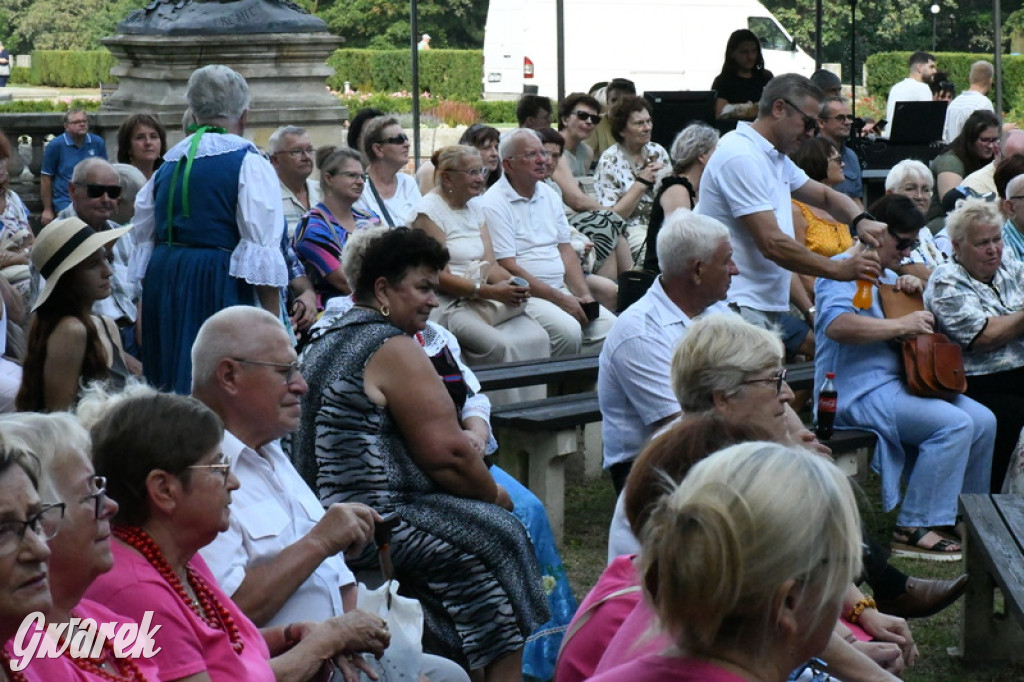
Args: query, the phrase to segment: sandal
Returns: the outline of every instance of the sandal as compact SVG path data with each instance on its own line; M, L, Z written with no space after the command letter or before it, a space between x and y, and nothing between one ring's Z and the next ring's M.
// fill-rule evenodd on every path
M897 527L893 530L893 540L891 546L893 554L927 560L940 561L959 561L962 556L962 550L960 544L944 537L940 533L935 533L940 539L930 545L926 545L922 542L929 532L935 532L927 527L913 528Z

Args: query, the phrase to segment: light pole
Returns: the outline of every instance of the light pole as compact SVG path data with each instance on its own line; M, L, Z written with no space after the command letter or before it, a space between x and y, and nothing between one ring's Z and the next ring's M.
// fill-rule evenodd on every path
M940 6L937 4L931 4L930 10L933 16L933 33L932 48L932 52L936 52L936 30L937 16L940 11Z

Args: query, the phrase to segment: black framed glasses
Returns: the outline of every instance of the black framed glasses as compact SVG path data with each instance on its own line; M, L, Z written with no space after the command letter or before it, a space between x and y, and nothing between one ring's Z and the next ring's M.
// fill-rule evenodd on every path
M400 145L409 142L409 137L404 133L387 138L382 139L381 143Z
M889 232L896 241L896 247L897 251L903 251L909 249L913 250L920 246L920 240L917 238L912 238L902 237L890 229Z
M307 147L305 148L298 148L284 151L278 153L285 153L289 155L294 159L297 159L304 155L311 157L315 156L316 150L314 147Z
M602 119L602 115L579 110L575 110L573 113L578 119L584 122L590 122L595 125L599 124Z
M217 463L209 464L191 465L186 468L191 469L208 469L222 475L225 483L227 483L231 470L231 463L229 458L222 453L220 458Z
M86 185L87 196L92 199L96 199L106 194L112 199L117 199L121 196L122 188L118 185L107 185L90 183Z
M804 128L805 132L818 131L818 124L816 118L808 115L801 109L787 99L785 98L780 98L785 104L789 106L800 115L803 120Z
M836 120L842 123L852 122L854 120L854 116L850 114L838 114L833 116L820 116L820 120Z
M103 512L107 499L107 478L99 475L92 478L92 486L96 491L82 497L78 502L94 501L95 511L95 517L97 520L102 518Z
M27 531L31 529L34 534L43 541L47 541L56 536L59 531L66 507L65 503L44 504L39 511L28 516L25 521L13 520L6 520L0 521L0 556L5 556L17 551L24 539Z
M290 383L294 380L296 376L301 375L301 363L297 360L291 363L285 363L239 358L235 357L230 359L241 363L276 368L281 374L285 383Z
M753 384L756 383L775 384L776 395L780 394L787 375L787 368L781 368L772 377L757 379L752 379L741 382L741 385Z

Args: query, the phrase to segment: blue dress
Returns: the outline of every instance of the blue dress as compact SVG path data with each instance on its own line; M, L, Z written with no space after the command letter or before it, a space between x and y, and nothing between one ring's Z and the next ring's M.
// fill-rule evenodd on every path
M280 247L283 230L280 198L272 168L250 143L236 136L206 133L201 140L189 177L189 217L184 212L184 154L192 138L187 138L168 153L164 163L140 195L137 241L144 246L132 261L136 275L144 278L142 301L143 367L146 380L158 388L184 394L191 392L191 348L202 322L221 309L238 304L257 305L255 285L284 286L287 282L286 268ZM252 195L263 193L253 176L263 182L273 181L276 214L270 204L262 212ZM168 225L168 203L174 208Z

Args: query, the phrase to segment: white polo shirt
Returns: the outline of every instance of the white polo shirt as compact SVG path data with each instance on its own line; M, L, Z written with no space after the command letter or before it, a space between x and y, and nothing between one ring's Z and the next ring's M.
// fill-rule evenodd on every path
M301 478L276 441L261 448L258 454L225 429L221 451L231 460L233 473L238 477L241 487L233 492L229 528L200 551L222 589L230 596L239 588L248 567L273 558L307 534L325 513L316 496ZM340 554L325 559L265 625L269 627L301 621L321 621L343 613L339 588L356 582Z
M522 197L503 175L484 195L472 201L483 207L496 259L514 257L518 265L549 286L559 289L564 289L565 267L557 245L570 242L570 228L565 216L560 198L542 182L538 182L531 198Z
M671 385L671 361L677 345L685 335L692 321L665 293L659 276L646 294L618 317L603 345L599 358L598 395L602 416L603 468L635 459L653 434L655 424L680 411L680 406ZM730 312L723 303L715 303L703 315Z
M728 295L729 302L767 312L780 312L789 310L789 290L791 273L763 256L751 233L738 218L764 211L773 211L780 230L791 238L794 234L791 207L791 195L808 181L808 175L747 123L741 121L735 130L723 137L711 158L701 180L700 196L696 212L719 220L729 228L734 257L740 275L733 276Z

